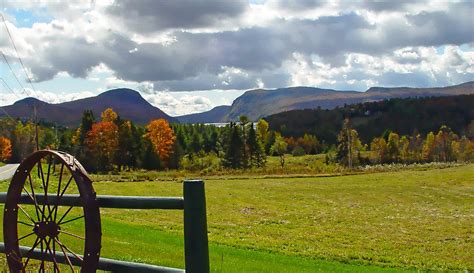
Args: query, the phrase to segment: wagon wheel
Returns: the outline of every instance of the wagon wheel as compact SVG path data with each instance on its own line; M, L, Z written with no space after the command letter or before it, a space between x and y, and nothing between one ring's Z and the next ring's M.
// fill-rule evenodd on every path
M21 163L12 179L8 191L5 205L3 226L5 250L9 267L11 272L26 272L37 271L42 272L79 271L78 266L82 272L95 272L99 260L101 244L101 229L99 209L92 183L82 165L70 155L62 152L47 150L42 150L32 154ZM58 204L61 199L67 199L67 194L77 194L81 196L70 206L63 206Z

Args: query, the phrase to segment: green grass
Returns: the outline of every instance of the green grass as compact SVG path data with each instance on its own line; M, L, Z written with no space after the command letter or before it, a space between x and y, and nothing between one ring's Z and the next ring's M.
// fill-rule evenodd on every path
M375 272L413 270L441 270L474 271L474 260L470 251L474 246L474 215L474 164L443 169L413 170L344 176L299 178L257 178L207 179L206 185L211 264L213 272ZM103 224L103 256L112 258L178 267L183 267L182 212L176 211L102 209L101 213ZM98 194L157 196L182 196L182 183L170 180L165 172L162 181L158 175L148 182L101 182L93 184ZM0 190L5 191L8 183L0 183ZM114 176L107 176L107 180L114 180Z

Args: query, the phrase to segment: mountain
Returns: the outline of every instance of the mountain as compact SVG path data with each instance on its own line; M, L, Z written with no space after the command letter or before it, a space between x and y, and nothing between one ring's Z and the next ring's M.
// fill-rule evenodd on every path
M136 91L124 88L107 91L96 96L57 104L51 104L32 98L27 98L16 102L12 105L3 107L12 117L31 118L33 114L34 105L36 105L38 119L69 126L76 126L80 123L82 115L85 110L92 110L96 117L100 119L100 113L109 107L119 114L122 118L131 120L136 123L141 124L145 124L154 119L163 118L171 122L179 122L174 118L169 116L158 108L153 106L147 101ZM3 111L0 116L4 115Z
M307 133L316 135L319 140L327 144L335 144L344 119L348 117L351 121L352 127L357 130L362 141L368 144L375 137L386 135L390 130L403 135L411 135L416 132L425 135L430 131L437 132L442 125L446 125L459 134L474 137L474 132L471 128L474 124L474 94L467 95L413 98L396 98L387 100L348 105L331 110L315 109L293 110L272 115L265 117L269 124L271 129L278 131L285 137L300 137Z
M217 123L222 121L223 117L227 115L229 112L231 108L231 106L218 106L206 112L205 112L180 116L176 117L180 123Z
M228 114L223 117L221 121L236 121L240 115L247 115L252 121L269 115L291 110L304 109L315 109L319 107L326 109L331 109L349 104L360 103L395 98L420 97L443 96L467 94L474 94L474 81L470 81L459 85L445 87L431 88L420 88L398 87L393 88L373 87L364 92L352 91L339 91L331 89L324 89L309 87L296 87L282 88L271 90L260 89L252 90L246 92L235 100L232 105Z

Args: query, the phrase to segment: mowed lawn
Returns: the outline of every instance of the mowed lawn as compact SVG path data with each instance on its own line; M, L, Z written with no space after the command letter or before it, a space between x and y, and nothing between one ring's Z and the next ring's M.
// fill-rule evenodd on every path
M302 178L206 180L211 264L212 272L361 272L417 270L474 270L474 206L474 164L451 168L366 174L334 177ZM102 256L112 258L178 267L184 267L182 228L182 212L176 211L102 209L103 231L103 249ZM148 182L98 182L94 185L98 194L158 196L182 196L182 183L167 181ZM0 190L6 191L7 182L0 184Z

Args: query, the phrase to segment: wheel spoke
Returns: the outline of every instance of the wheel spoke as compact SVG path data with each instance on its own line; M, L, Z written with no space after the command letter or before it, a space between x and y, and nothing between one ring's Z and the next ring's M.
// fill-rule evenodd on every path
M16 221L20 224L21 224L32 227L36 227L34 225L21 221Z
M32 235L36 233L34 232L28 234L24 236L23 236L18 239L17 238L17 242L19 242L21 240L31 236Z
M47 241L45 240L46 249L48 250L52 257L54 266L54 272L56 272L56 268L59 272L59 266L58 268L57 262L55 256L55 252L54 255L51 249L50 245L52 238L50 238L49 241Z
M61 243L59 239L55 239L58 244L63 247L70 253L82 262L83 262L83 258L82 258L70 250L68 247Z
M57 215L57 214L60 198L61 187L63 172L64 167L64 163L62 164L61 165L60 174L59 176L58 187L56 199L56 203L54 209L53 207L54 212L54 216L53 219L55 222Z
M71 182L72 182L73 177L72 174L68 181L66 185L61 193L57 199L56 205L57 204L54 209L55 211L55 215L53 221L56 221L57 217L58 208L60 201L67 189Z
M42 240L38 236L37 238L31 249L23 256L27 257L27 258L23 267L24 270L28 264L28 263L30 259L30 257L28 257L28 256Z
M68 264L70 267L73 273L74 271L74 269L72 264L69 258L69 257L66 252L63 246L58 242L56 241L58 240L54 239L54 242L58 243L59 247L60 245L61 250L63 253L67 262L68 262Z
M71 262L71 260L69 260L69 257L64 249L64 248L55 238L54 241L58 244L61 249L61 250L63 253L69 266L70 268L71 266L71 271L74 272L74 268Z
M44 174L42 169L41 160L40 158L38 161L38 167L40 175L42 182L43 189L45 193L43 206L42 207L44 213L45 211L47 203L48 205L47 190L47 186L45 183ZM43 221L45 220L45 218L40 219ZM43 217L47 216L45 214L45 213L43 215ZM49 204L48 207L49 209ZM50 211L49 212L50 214Z
M44 272L44 260L41 261L41 265L39 271L40 272ZM41 254L44 254L43 240L41 240L40 245L41 250Z
M28 175L30 187L31 188L31 192L33 199L33 200L35 204L35 208L38 218L38 222L40 219L40 218L38 210L41 210L37 202L32 180L30 172ZM43 214L44 214L44 212L40 212Z
M85 240L85 238L81 236L75 234L62 230L61 230L58 232L74 237L80 239Z
M24 213L26 217L30 219L34 224L36 223L28 213L18 204L17 203L17 207Z
M35 211L37 215L38 219L39 222L40 219L39 212L41 212L41 214L44 214L40 207L38 205L35 198L31 195L25 187L23 188L24 190L32 201L34 202L35 207Z
M80 198L77 198L76 202L71 206L68 209L60 219L61 220L57 221L58 225L61 223L62 223L63 220L74 207L77 206L80 201ZM56 222L56 219L55 220Z
M51 167L51 160L49 160L48 164L48 168L47 175L45 183L45 202L48 208L48 210L49 214L47 219L51 219L51 208L48 199L48 195L49 183ZM43 181L44 179L44 174L43 176Z
M58 225L63 224L64 224L78 220L85 217L84 216L84 215L77 217L63 222L59 222Z

